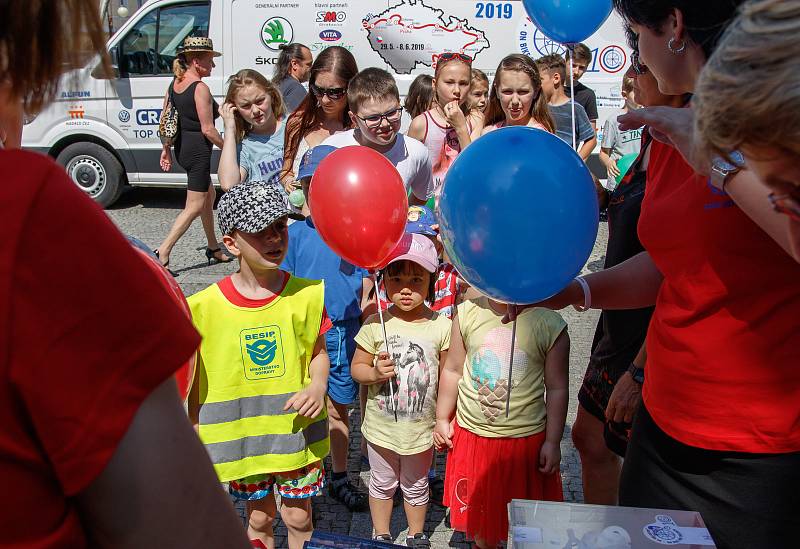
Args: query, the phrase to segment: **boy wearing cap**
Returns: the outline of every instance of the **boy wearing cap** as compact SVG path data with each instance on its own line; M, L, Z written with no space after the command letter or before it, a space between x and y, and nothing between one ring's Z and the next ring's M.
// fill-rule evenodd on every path
M405 511L409 527L406 546L429 549L430 543L424 533L425 518L429 499L428 471L433 453L433 432L440 365L445 361L450 340L451 320L427 307L426 301L432 301L435 277L439 262L435 246L423 235L405 234L389 258L388 264L381 272L391 305L384 314L385 333L378 315L371 315L356 337L357 347L352 366L352 377L369 388L362 434L367 441L370 466L369 500L375 540L392 541L390 526L394 494L399 484L403 495Z
M246 500L250 536L273 548L272 523L277 513L275 494L281 495L281 516L288 529L290 548L299 549L312 533L311 497L320 493L325 481L322 460L330 450L325 402L329 365L324 336L331 325L324 308L324 283L295 277L279 268L288 248L287 219L299 217L288 209L282 192L276 186L260 182L247 182L233 187L218 203L218 220L225 245L240 262L240 271L188 298L194 323L203 338L197 357L197 371L188 410L219 476L234 497Z
M368 503L365 494L359 491L350 481L347 474L349 439L348 406L358 398L359 387L350 374L350 366L355 350L355 336L360 329L362 310L372 287L366 270L351 264L338 256L322 239L309 215L305 220L289 225L289 249L281 268L299 277L323 280L325 285L325 306L332 323L332 329L328 331L325 338L330 362L330 374L328 380L328 414L330 430L332 467L331 482L328 488L329 495L352 511L365 511ZM335 147L320 145L304 153L299 167L297 178L301 183L306 202L308 203L311 178L318 165Z

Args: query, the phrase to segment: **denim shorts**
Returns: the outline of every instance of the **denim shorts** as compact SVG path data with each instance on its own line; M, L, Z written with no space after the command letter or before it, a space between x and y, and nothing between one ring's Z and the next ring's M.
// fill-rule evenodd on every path
M350 366L356 347L355 338L360 328L360 320L356 318L349 320L334 322L332 328L325 334L326 340L326 346L330 362L330 369L328 385L328 396L337 403L345 405L353 402L358 399L359 386L351 377Z

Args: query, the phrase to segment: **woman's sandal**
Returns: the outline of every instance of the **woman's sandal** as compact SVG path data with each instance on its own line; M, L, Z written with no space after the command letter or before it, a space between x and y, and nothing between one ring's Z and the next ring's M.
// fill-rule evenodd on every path
M228 256L219 246L213 249L209 247L205 247L205 255L208 261L208 265L211 265L213 260L217 263L227 263L231 262L235 258Z
M343 478L331 481L329 487L329 496L340 503L347 507L349 511L356 512L365 511L368 507L368 500L365 494L358 491L356 487L351 484L347 476Z
M170 275L174 277L178 277L179 275L180 274L168 268L169 263L169 259L166 263L161 263L162 267L163 267L168 271ZM160 253L158 249L154 249L153 252L160 263Z

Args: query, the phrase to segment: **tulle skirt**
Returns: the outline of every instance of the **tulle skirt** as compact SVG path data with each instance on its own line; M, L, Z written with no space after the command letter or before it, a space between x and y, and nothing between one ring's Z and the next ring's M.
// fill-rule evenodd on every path
M479 436L459 426L456 421L454 429L453 448L447 459L444 497L443 502L450 510L450 520L453 530L464 532L469 539L481 539L491 546L507 539L509 525L507 506L512 499L563 501L563 493L560 473L545 475L539 471L539 452L545 440L545 432L525 437L513 438L491 438Z

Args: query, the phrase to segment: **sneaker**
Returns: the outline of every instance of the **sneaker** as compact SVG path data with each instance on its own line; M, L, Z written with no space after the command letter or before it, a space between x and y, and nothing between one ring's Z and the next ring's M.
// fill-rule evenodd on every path
M373 542L374 541L378 541L392 543L394 541L390 534L377 534L372 537Z
M430 541L424 533L418 533L411 537L406 537L406 546L408 547L424 549L430 549L431 545Z
M354 486L351 483L347 476L336 480L332 480L328 489L328 495L333 499L345 506L351 512L361 512L367 510L368 506L368 499L366 495L361 492Z

